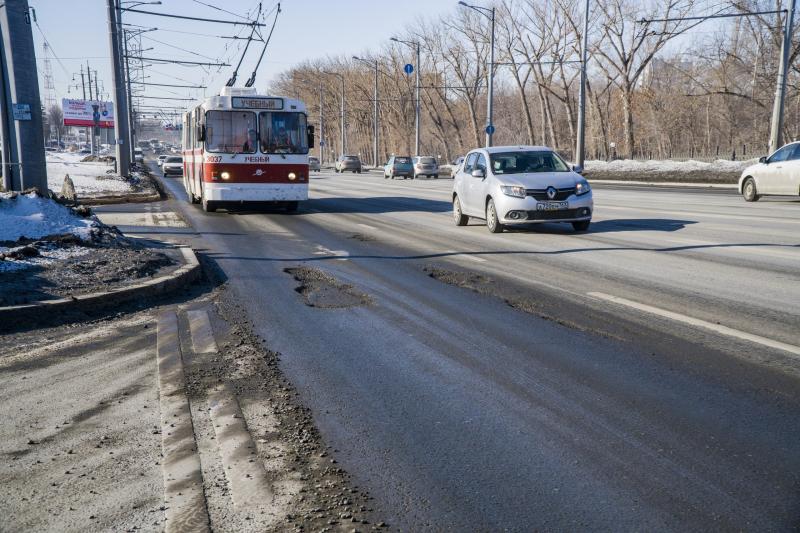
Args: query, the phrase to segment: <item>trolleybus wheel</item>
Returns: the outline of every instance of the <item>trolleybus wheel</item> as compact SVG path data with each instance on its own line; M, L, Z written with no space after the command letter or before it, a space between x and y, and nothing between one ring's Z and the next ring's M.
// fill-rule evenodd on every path
M299 202L297 201L290 201L285 203L285 207L286 211L291 212L295 212L297 211L299 206Z

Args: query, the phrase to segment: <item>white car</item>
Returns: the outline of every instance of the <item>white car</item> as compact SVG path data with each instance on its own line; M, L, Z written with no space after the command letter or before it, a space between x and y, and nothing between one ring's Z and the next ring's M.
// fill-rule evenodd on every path
M141 148L135 148L134 151L134 162L137 163L143 163L144 161L144 157L143 152Z
M158 156L157 161L158 166L161 167L168 156L165 154L163 154Z
M800 195L800 142L794 142L781 147L768 157L761 157L758 163L747 168L742 172L737 188L747 202L758 201L762 195L783 195L796 196Z
M484 219L490 232L501 233L506 225L551 222L570 222L576 231L586 231L589 227L593 211L593 199L590 185L579 173L580 169L569 165L550 148L541 146L500 146L471 150L454 177L454 186L452 196L454 222L459 226L467 225L469 217Z
M438 178L439 172L439 166L435 158L430 156L416 156L413 158L414 174L414 179L416 179L423 175L429 178L433 177L434 179Z
M168 156L162 165L162 171L165 176L172 174L181 175L183 174L183 156Z

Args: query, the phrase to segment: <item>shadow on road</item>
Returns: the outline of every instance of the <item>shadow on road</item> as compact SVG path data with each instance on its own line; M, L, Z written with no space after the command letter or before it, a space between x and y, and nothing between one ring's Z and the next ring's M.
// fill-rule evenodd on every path
M365 198L335 198L313 199L306 201L301 208L302 211L316 210L327 213L365 213L374 214L396 212L430 212L434 213L449 212L452 208L451 202L445 201L432 200L415 197L367 197Z
M670 219L657 219L611 219L592 222L588 233L606 233L640 231L650 231L673 232L684 229L687 225L696 224L698 221ZM575 232L570 224L556 223L546 223L542 224L532 224L516 226L507 226L508 232L560 233L570 234Z

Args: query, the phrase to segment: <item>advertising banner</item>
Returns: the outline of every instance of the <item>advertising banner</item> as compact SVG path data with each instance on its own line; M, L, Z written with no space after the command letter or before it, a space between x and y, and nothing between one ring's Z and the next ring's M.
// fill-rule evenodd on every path
M112 102L93 101L78 99L62 99L63 119L65 126L86 126L90 127L96 125L101 128L114 128L113 106Z

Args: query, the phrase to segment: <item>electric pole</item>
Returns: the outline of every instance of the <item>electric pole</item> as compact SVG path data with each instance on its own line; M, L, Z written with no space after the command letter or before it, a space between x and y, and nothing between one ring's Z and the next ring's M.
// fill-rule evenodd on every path
M782 130L784 122L784 106L789 58L792 50L793 20L796 0L791 0L786 15L778 74L777 84L770 130L769 151L771 153L780 148L782 141Z
M87 60L87 77L88 81L89 97L90 104L93 108L95 104L90 103L95 101L92 91L92 84L91 71ZM90 143L91 155L96 155L95 138L95 126L93 125L89 127L90 137Z
M577 130L576 149L574 160L577 167L583 169L585 162L585 138L586 104L587 72L589 9L589 0L585 0L585 6L581 56L580 90L579 95L578 126Z
M43 132L43 122L35 51L31 23L31 16L27 0L7 0L0 13L0 81L3 85L2 94L3 100L0 104L3 108L1 133L3 137L3 170L5 187L10 190L19 191L36 187L42 194L47 194L48 188Z
M113 105L114 113L115 148L118 172L123 176L130 176L130 151L124 146L124 142L129 142L127 102L121 58L121 48L119 40L120 30L117 20L119 9L116 0L107 0L108 12L109 39L112 61L112 82L114 89Z

